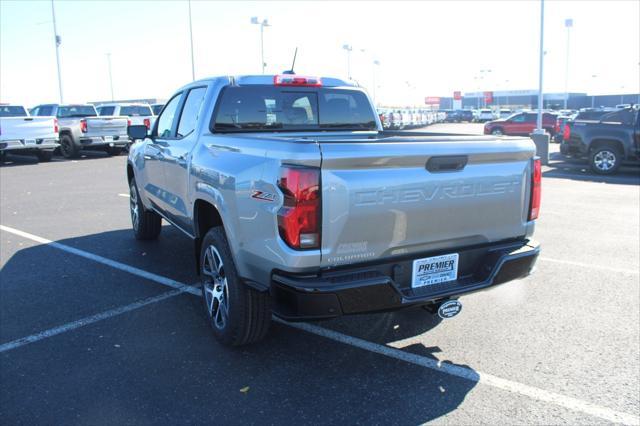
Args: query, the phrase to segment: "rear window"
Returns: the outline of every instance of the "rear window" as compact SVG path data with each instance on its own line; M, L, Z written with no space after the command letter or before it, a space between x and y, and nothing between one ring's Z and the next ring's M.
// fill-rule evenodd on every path
M120 115L129 116L149 116L153 115L152 111L150 106L143 105L141 106L121 106L120 111Z
M292 131L315 130L376 130L376 116L366 96L360 91L343 89L255 86L228 87L222 92L214 118L213 130L225 132L242 131Z
M4 106L0 106L0 117L24 117L28 116L25 109L21 106L14 106L2 105Z
M584 111L580 113L576 116L576 120L598 120L604 115L608 113L607 111Z
M162 109L164 106L164 104L157 104L152 106L152 110L154 114L155 115L159 115L162 110Z
M62 118L67 117L86 117L97 116L96 111L94 107L89 105L74 105L72 106L60 106L58 109L57 116Z

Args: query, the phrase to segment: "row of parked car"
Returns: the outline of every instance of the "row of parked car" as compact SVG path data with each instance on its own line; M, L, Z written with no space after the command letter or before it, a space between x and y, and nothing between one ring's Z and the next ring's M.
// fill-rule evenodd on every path
M443 123L446 119L446 113L443 111L438 111L418 109L403 109L379 108L378 112L383 128L388 129L397 130L424 127L436 123Z
M67 158L76 158L82 149L102 150L111 155L119 155L131 142L127 134L128 126L139 124L150 129L163 106L162 104L151 105L147 104L112 103L100 105L96 108L93 104L44 104L36 106L28 111L24 106L18 105L0 104L0 157L9 152L17 152L36 155L40 161L49 162L56 152Z

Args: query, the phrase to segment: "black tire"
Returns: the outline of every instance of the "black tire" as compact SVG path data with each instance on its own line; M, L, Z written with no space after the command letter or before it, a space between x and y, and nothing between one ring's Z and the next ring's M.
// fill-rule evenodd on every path
M38 157L39 162L50 162L53 156L53 150L40 150L36 153L37 159Z
M75 144L71 136L66 134L60 136L60 152L64 158L70 159L79 157L79 148Z
M500 136L504 135L504 132L502 128L498 127L493 129L492 128L491 134L493 135Z
M269 329L271 318L270 298L268 293L257 291L244 284L238 276L225 233L222 227L218 226L210 229L205 236L202 243L200 255L200 272L202 283L202 297L205 314L217 340L226 346L239 346L259 341L265 337Z
M133 177L130 182L130 211L135 238L139 240L152 240L157 238L161 231L162 218L155 212L145 208L140 198L135 180Z
M107 154L111 156L117 156L121 154L124 148L125 147L117 146L108 146L106 149Z
M622 161L622 154L617 146L608 143L606 144L601 144L590 150L589 161L590 167L594 173L602 175L608 175L615 174L618 170Z

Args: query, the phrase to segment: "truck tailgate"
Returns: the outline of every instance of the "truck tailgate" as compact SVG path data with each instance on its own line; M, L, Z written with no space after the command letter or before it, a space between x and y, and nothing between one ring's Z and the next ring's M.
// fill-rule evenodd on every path
M531 174L531 160L536 150L530 139L477 137L399 137L376 140L337 141L323 140L319 141L322 154L322 266L334 266L348 263L365 262L397 256L437 251L455 250L461 247L521 237L526 234Z
M25 140L48 139L57 139L58 135L55 131L54 117L7 117L0 119L0 140Z
M101 116L99 117L86 117L87 125L87 136L125 136L127 133L128 117Z

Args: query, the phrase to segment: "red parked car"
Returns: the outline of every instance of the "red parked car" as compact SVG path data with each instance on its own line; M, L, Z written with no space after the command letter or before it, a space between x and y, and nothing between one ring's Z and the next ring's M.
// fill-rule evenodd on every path
M536 127L537 113L533 112L523 112L514 114L504 119L499 119L487 122L484 127L484 134L501 135L521 135L528 136L533 132ZM557 115L549 113L543 113L543 122L542 126L552 137L555 133Z

